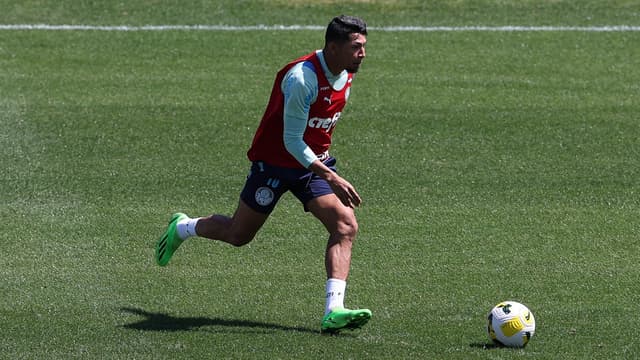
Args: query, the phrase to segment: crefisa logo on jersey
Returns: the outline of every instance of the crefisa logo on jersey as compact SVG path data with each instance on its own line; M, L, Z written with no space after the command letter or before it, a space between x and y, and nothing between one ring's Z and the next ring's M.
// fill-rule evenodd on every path
M268 187L261 187L256 190L255 195L255 199L257 203L261 206L267 206L273 202L274 198L274 194L272 190Z
M308 127L313 128L320 129L324 129L328 132L335 126L341 115L341 112L336 112L332 118L325 118L313 117L308 120Z

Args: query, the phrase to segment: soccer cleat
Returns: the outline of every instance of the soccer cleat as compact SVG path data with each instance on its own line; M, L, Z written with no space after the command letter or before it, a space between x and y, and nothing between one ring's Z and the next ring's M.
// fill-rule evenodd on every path
M177 233L177 223L181 220L187 218L187 215L180 213L175 213L171 218L165 231L156 243L155 250L155 258L158 265L163 266L167 265L174 253L182 243L184 240L180 239Z
M367 309L350 310L343 308L336 308L326 315L324 317L321 324L321 331L328 333L336 333L343 329L356 329L365 325L370 319L372 315L371 311Z

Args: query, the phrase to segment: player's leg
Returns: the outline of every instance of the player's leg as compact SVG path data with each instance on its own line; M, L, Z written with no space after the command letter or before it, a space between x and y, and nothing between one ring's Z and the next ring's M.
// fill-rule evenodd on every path
M264 223L282 195L287 189L285 182L281 180L281 176L286 176L282 169L259 162L254 162L244 187L240 195L240 201L232 217L216 214L201 218L190 218L186 215L181 213L174 214L170 221L166 231L156 243L156 260L159 265L163 266L167 264L179 246L189 237L197 236L225 242L235 246L242 246L251 241Z
M358 225L353 209L345 206L334 194L328 194L312 199L307 203L307 207L312 214L321 221L329 233L329 237L325 255L325 264L327 276L325 313L321 325L322 332L336 332L342 329L352 329L361 327L368 322L371 317L371 311L367 309L349 310L344 307L344 298L346 287L346 282L350 267L352 246L358 230Z
M241 199L233 216L229 217L221 215L212 215L198 220L195 226L195 232L197 236L203 237L214 240L219 240L235 246L241 246L250 242L265 222L269 215L254 210L243 201Z
M312 199L307 203L307 207L312 214L321 221L329 233L329 237L325 255L325 264L327 277L346 281L349 271L351 260L351 255L352 245L358 230L358 224L353 209L345 206L341 202L334 194L328 194Z
M237 246L241 246L246 244L251 241L267 219L269 215L255 211L248 206L240 199L237 209L232 217L215 214L207 217L199 218L190 218L186 215L182 213L177 213L173 215L165 231L156 244L155 256L157 263L161 266L165 266L169 261L175 252L186 239L193 236L197 236L215 240L219 240Z

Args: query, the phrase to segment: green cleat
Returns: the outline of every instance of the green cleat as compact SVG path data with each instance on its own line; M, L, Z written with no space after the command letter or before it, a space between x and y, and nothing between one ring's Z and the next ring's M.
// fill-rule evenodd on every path
M343 308L337 308L332 310L329 314L325 315L321 324L321 331L327 333L336 333L343 329L356 329L365 325L370 319L372 315L371 310L365 309L351 310Z
M171 218L165 231L156 243L155 250L155 258L158 265L163 266L167 265L174 253L182 243L184 240L180 239L177 233L177 223L181 220L187 218L187 215L180 213L175 213Z

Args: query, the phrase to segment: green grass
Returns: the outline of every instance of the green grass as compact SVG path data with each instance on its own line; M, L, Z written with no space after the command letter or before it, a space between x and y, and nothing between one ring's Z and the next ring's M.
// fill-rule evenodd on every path
M600 25L637 24L640 19L640 2L633 0L543 0L437 0L433 1L413 0L262 0L221 0L213 1L191 0L165 0L111 1L71 0L59 1L25 0L21 1L1 0L0 5L4 11L0 15L0 23L101 24L105 25L122 24L227 24L235 25L258 24L325 24L338 13L356 13L368 20L371 25L579 25Z
M153 245L173 210L196 215L233 211L248 168L245 152L265 106L275 72L288 60L322 45L323 32L94 32L0 31L0 215L3 219L0 282L0 359L110 358L115 359L188 358L329 358L538 359L633 358L640 350L633 327L640 301L639 172L638 33L530 32L370 33L367 59L354 84L351 100L336 131L334 150L342 173L355 184L365 201L358 213L361 230L355 249L346 305L373 309L374 319L361 331L330 337L318 334L324 291L323 251L327 235L290 195L285 197L254 243L239 249L198 239L184 245L166 269L153 264ZM638 25L638 2L622 1L530 1L436 2L407 1L325 2L274 1L160 3L3 1L0 23L107 24L324 24L340 10L366 15L372 25ZM509 298L528 304L537 318L537 333L525 350L486 349L485 316L493 305Z

